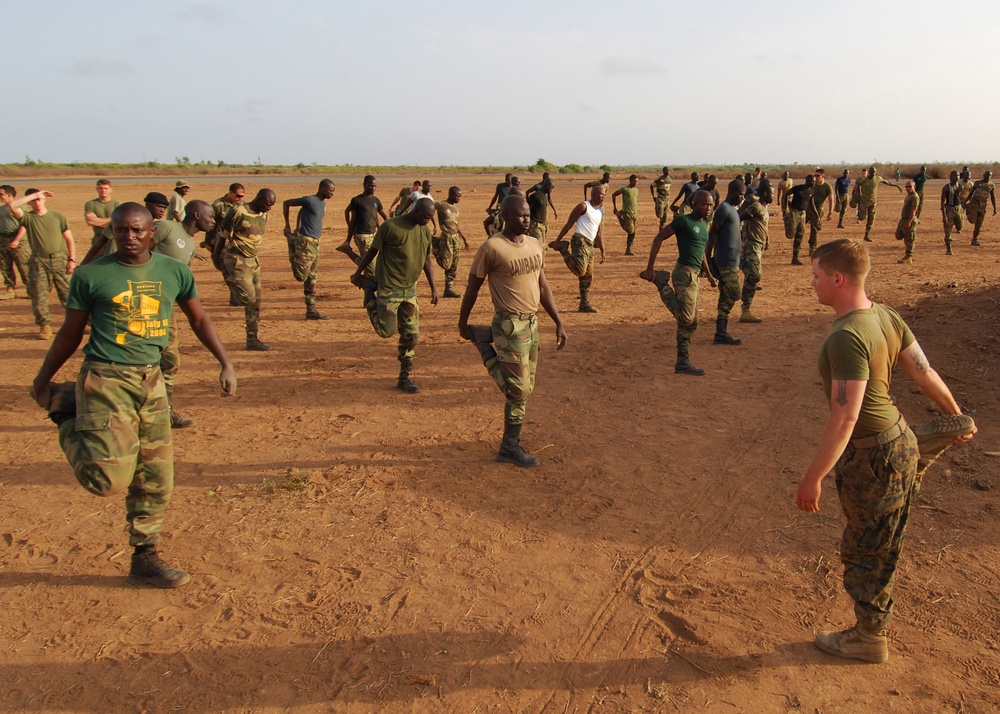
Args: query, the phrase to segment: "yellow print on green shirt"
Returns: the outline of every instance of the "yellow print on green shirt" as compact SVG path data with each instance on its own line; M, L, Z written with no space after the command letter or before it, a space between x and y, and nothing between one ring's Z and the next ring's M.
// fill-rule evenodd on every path
M159 319L162 290L162 281L134 281L128 280L129 289L115 296L112 301L118 306L115 312L115 339L117 344L126 344L145 339L166 336L169 325L169 319Z

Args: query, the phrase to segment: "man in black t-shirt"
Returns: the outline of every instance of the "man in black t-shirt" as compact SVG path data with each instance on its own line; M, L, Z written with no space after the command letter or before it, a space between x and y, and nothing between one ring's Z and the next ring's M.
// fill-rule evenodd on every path
M345 219L348 228L345 240L337 249L347 255L356 265L371 246L372 241L381 221L388 220L380 200L375 195L377 184L374 176L368 175L363 178L363 193L353 197L345 210ZM375 264L371 263L366 275L374 277ZM351 247L352 238L359 251L356 255Z
M814 175L808 174L804 184L794 186L782 196L782 209L785 215L784 224L785 222L786 239L794 240L793 249L792 265L804 265L798 258L805 227L806 212L811 202L814 183Z

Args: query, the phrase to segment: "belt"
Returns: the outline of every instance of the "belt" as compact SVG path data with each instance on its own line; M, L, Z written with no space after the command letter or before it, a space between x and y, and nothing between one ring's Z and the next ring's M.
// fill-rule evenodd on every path
M497 314L504 318L514 318L522 320L529 320L537 317L537 313L524 313L502 312L498 311Z
M895 425L877 434L870 436L851 439L850 442L856 449L860 450L873 448L890 442L902 435L908 427L904 418L901 416Z
M92 362L120 367L136 369L141 368L146 369L159 366L159 363L142 364L128 363L123 363L98 357L87 355L85 361Z

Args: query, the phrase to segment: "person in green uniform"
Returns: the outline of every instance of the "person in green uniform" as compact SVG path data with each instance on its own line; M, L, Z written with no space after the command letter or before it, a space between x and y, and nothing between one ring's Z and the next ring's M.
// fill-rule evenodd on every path
M833 212L833 199L834 187L826 181L824 168L817 168L814 173L814 183L806 214L806 219L810 226L809 247L810 256L818 243L818 234L822 229L823 225L824 203L826 203L825 220L830 222Z
M27 240L18 239L19 234L24 233L19 221L13 215L8 205L17 197L17 191L11 184L0 185L0 273L2 273L5 289L0 295L0 300L12 299L16 297L16 280L18 273L30 299L29 264L31 253Z
M777 193L776 200L782 211L782 217L784 221L787 211L785 197L788 192L790 192L794 184L789 171L784 171L781 179L777 183Z
M234 207L226 216L220 237L213 250L213 263L218 267L224 264L232 292L245 310L246 349L252 351L270 351L272 346L259 340L259 323L262 297L261 274L259 259L260 246L267 226L268 213L276 203L276 197L273 191L262 187L251 202Z
M691 339L697 327L699 274L708 275L709 282L713 289L716 285L705 256L705 250L709 237L709 228L706 220L712 209L712 194L703 190L697 190L692 199L692 214L677 215L671 223L662 229L652 241L647 267L639 276L655 285L661 300L677 321L677 360L675 364L675 373L699 376L704 374L705 370L691 365L689 357ZM663 242L676 234L679 256L672 272L654 270L656 258Z
M751 308L757 289L762 277L762 259L763 251L768 244L769 214L767 207L772 201L772 193L770 181L765 178L759 181L756 196L748 199L741 208L738 215L742 225L742 247L739 268L745 274L741 295L742 311L739 319L740 323L759 323L764 321L752 312Z
M610 172L604 172L601 177L602 178L586 182L583 186L585 202L590 194L591 196L592 189L598 186L603 187L606 193L609 188L612 177Z
M854 601L855 625L845 630L819 632L814 642L820 650L841 657L876 663L888 660L886 631L893 614L892 588L910 508L919 490L917 439L896 406L890 392L893 369L897 363L945 415L961 415L961 410L943 381L931 366L907 325L893 309L870 301L864 285L870 265L865 244L842 238L819 246L812 257L812 284L819 303L833 308L836 318L820 348L819 369L830 414L819 444L796 492L797 508L808 513L818 512L823 480L832 470L836 475L836 485L846 520L840 550L845 590ZM976 429L955 439L956 443L973 438Z
M199 233L211 231L215 224L215 209L205 201L195 199L186 204L184 220L180 223L168 220L154 221L154 231L151 243L151 250L155 253L166 255L189 266L194 258L205 260L205 256L197 252L198 242L196 237ZM180 351L179 336L176 322L171 320L168 331L168 341L161 354L160 367L164 382L170 413L171 427L175 429L191 427L196 423L194 419L181 416L174 408L173 389L180 366Z
M102 235L109 224L111 213L120 203L116 200L111 198L112 190L111 181L105 178L97 180L96 187L98 198L86 202L84 208L84 218L87 225L93 229L92 245L101 239ZM109 241L105 250L105 254L113 252L113 246Z
M612 193L613 211L626 235L627 239L625 255L633 255L632 247L635 237L638 222L637 211L639 191L637 187L638 177L635 173L629 176L629 184ZM622 196L622 208L618 209L617 202L617 196Z
M805 220L808 209L812 201L811 197L815 181L814 174L808 174L805 178L805 183L801 185L796 185L784 193L782 209L786 234L786 238L793 241L791 265L803 265L799 258L800 250L805 228ZM810 254L813 249L810 245Z
M394 217L397 217L404 214L408 211L410 204L409 195L420 190L421 184L421 180L415 180L410 188L405 187L401 189L387 211Z
M972 246L980 246L979 236L981 232L987 209L987 200L992 204L992 212L995 217L997 213L994 185L991 181L992 171L985 171L982 181L977 181L965 201L966 214L969 221L973 226Z
M48 304L48 297L54 286L61 305L65 307L69 289L70 276L76 267L75 246L73 235L63 214L47 209L45 199L53 196L52 192L29 188L24 197L13 199L8 205L11 214L25 230L24 237L28 242L31 252L31 257L28 264L29 286L35 322L39 327L38 338L42 340L52 339L51 319ZM10 247L16 249L20 242L16 236ZM31 211L26 211L21 207L30 204Z
M449 190L447 200L434 203L441 235L432 239L432 252L439 266L443 269L445 278L444 298L458 298L462 296L454 288L462 247L468 252L470 246L459 226L460 213L458 206L463 193L459 187L453 185Z
M906 195L904 201L900 220L896 230L896 238L905 242L905 255L896 262L901 264L912 263L912 259L917 227L919 223L918 219L920 200L915 190L915 182L911 179L906 182L905 187Z
M946 248L946 255L953 255L952 246L952 229L960 233L963 226L962 198L958 171L951 171L948 183L942 188L941 203L941 209L944 226L944 240Z
M317 309L316 287L318 280L318 267L320 255L320 244L327 201L334 196L335 184L331 179L324 179L319 182L316 194L284 200L282 208L284 223L283 233L286 239L289 260L294 278L303 284L303 295L306 308L305 320L328 320L329 318ZM295 230L291 230L290 211L291 207L298 207L298 211ZM372 177L372 191L374 191L374 181Z
M924 204L924 190L926 182L928 181L930 177L926 170L926 166L922 165L919 172L912 177L915 187L915 191L919 200L917 217L919 220Z
M521 429L525 418L527 400L534 389L540 340L536 313L541 304L556 326L556 348L560 351L566 344L566 334L543 270L544 247L525 233L531 221L527 202L521 196L509 195L500 206L504 215L504 230L488 239L479 248L471 266L466 293L461 306L458 327L461 337L475 344L489 373L505 397L503 438L495 460L523 467L537 466L539 459L527 453L520 444ZM467 324L482 285L488 279L494 311L491 327L474 327Z
M872 242L870 235L877 209L878 187L883 184L894 187L902 194L904 189L897 184L889 181L878 175L874 166L870 166L867 170L867 174L858 180L857 184L860 195L859 204L859 220L866 220L866 225L864 237L864 242Z
M59 442L78 482L90 493L104 498L124 492L130 544L134 549L129 574L131 583L170 588L188 583L190 574L164 563L156 550L174 483L174 465L169 411L159 363L173 317L173 303L177 302L201 342L208 348L222 366L219 379L225 396L235 394L237 383L234 369L215 330L199 302L193 274L182 262L151 252L152 216L137 203L124 203L111 216L117 251L80 268L71 279L66 318L31 385L30 395L58 427ZM88 322L92 327L76 383L52 384L52 379L81 343Z
M232 183L226 194L213 201L212 205L215 216L215 226L205 234L204 246L213 254L215 245L218 240L225 240L220 235L223 223L230 210L244 202L245 188L241 183ZM229 287L229 280L225 273L225 263L220 270L228 291ZM239 305L230 289L229 305L235 307Z
M670 175L670 168L665 165L662 169L662 174L651 182L650 187L650 192L654 202L655 214L659 221L659 229L662 229L668 221L668 217L671 215L668 208L669 204L669 196L672 183Z
M412 395L421 389L413 380L415 350L419 337L419 307L416 294L416 284L422 269L431 291L431 305L438 305L438 296L434 281L431 251L433 234L429 226L435 210L433 199L428 196L416 199L408 214L382 222L376 232L371 246L360 260L350 282L364 291L364 305L374 330L379 337L386 338L398 334L398 356L400 371L396 385L399 390ZM364 269L377 258L374 278L366 276Z
M547 235L547 224L548 208L552 209L553 218L557 220L558 216L551 200L551 192L554 186L554 181L543 173L543 181L528 189L525 197L530 211L530 222L527 234L537 239L543 248L543 256Z

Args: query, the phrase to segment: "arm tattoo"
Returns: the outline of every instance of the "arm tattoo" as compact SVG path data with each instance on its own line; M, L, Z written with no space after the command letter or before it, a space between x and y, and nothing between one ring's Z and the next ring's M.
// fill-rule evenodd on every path
M918 371L922 373L927 373L930 369L929 363L925 355L917 342L913 343L914 351L913 357L915 366Z
M837 380L837 402L842 408L848 403L847 394L847 380Z

